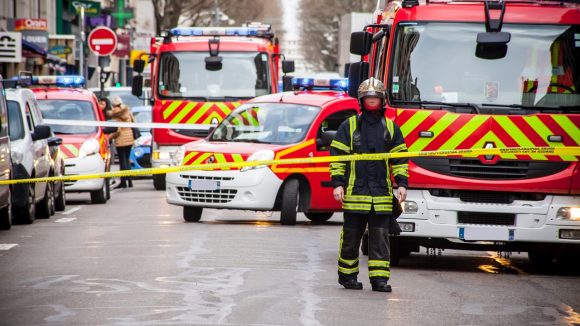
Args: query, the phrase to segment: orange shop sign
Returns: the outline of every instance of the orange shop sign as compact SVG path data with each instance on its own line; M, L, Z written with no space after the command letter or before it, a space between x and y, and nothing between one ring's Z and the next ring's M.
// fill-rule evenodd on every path
M15 31L28 30L34 30L47 31L48 29L48 24L46 19L34 19L22 18L20 19L16 19L15 22Z

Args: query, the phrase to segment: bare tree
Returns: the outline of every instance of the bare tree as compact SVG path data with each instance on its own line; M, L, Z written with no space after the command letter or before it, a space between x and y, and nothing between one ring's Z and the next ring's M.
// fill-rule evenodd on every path
M302 49L312 69L320 71L335 71L337 67L338 57L338 36L340 19L344 14L352 12L372 12L375 8L377 0L302 0L300 8L301 26Z
M192 20L192 25L196 25L197 21L201 16L200 13L205 11L206 12L210 10L213 4L213 0L152 0L154 8L154 12L156 23L156 30L158 35L163 30L173 28L178 26L181 17L185 14L190 15L186 17Z

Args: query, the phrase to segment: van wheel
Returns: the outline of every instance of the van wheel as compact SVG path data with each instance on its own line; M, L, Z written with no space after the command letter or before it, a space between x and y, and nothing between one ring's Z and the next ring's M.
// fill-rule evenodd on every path
M305 213L306 217L312 221L314 223L323 223L327 221L333 216L333 212L325 212L323 213Z
M55 192L55 210L58 211L64 211L66 208L66 199L64 187L64 182L60 182L59 190Z
M34 222L36 213L35 196L35 184L33 183L28 184L26 203L25 206L17 209L12 213L15 217L15 222L22 224L31 224Z
M105 204L107 201L105 188L106 188L105 182L103 180L103 184L102 188L96 191L92 191L90 192L91 200L92 204Z
M164 190L166 189L166 185L165 174L154 174L153 177L153 184L155 189L158 190Z
M11 196L10 189L8 192L8 200L5 207L2 209L0 209L0 230L7 230L11 229L12 224L11 205L11 199L10 201Z
M37 204L36 211L36 217L40 219L48 219L54 212L54 184L51 182L47 182L44 196L42 200Z
M190 222L196 222L200 221L202 215L203 209L202 207L198 207L184 206L183 209L183 217L185 221Z
M296 179L292 179L287 181L284 185L282 196L281 212L280 221L282 225L296 225L296 220L299 202L299 181Z
M105 184L105 188L106 198L108 200L110 200L111 196L110 184L110 180L109 178L105 178L104 180Z

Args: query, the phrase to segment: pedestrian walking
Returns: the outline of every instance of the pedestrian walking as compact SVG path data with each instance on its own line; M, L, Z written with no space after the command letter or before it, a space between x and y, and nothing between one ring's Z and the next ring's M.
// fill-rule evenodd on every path
M111 134L111 138L113 141L119 158L120 170L130 170L130 153L135 140L133 134L132 128L128 127L120 127L117 131ZM123 103L121 97L115 97L112 101L112 112L111 114L112 120L120 122L134 122L134 118L130 111L129 107ZM121 182L114 188L124 188L133 186L131 177L121 177Z
M408 182L408 159L375 160L363 160L347 162L334 162L329 166L334 189L333 193L335 200L341 201L344 214L344 224L341 232L338 262L338 283L348 289L363 289L363 284L357 280L359 269L359 250L361 239L368 223L369 237L369 249L368 272L373 291L392 292L391 287L388 283L390 276L390 250L388 236L393 217L394 195L401 201L405 201ZM351 117L340 126L330 148L331 155L344 155L374 153L388 153L405 152L407 149L400 129L392 120L385 118L385 88L382 82L372 77L362 82L358 90L358 97L362 114ZM393 176L398 187L395 195L390 177Z

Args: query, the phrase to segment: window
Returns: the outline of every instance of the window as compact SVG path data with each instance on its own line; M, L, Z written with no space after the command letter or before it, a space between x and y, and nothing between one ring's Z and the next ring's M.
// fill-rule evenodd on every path
M9 137L11 141L19 140L24 138L25 132L20 107L18 102L14 101L7 101L8 113Z
M91 102L79 100L40 100L39 104L43 118L46 119L66 120L83 121L96 121L97 119ZM56 134L89 134L97 132L97 127L91 126L82 126L50 125L52 130Z
M320 138L324 132L336 132L339 128L342 123L346 120L352 116L357 114L357 111L353 109L349 110L345 110L334 113L324 119L320 125L317 134L317 138ZM329 146L317 146L318 151L329 151Z

